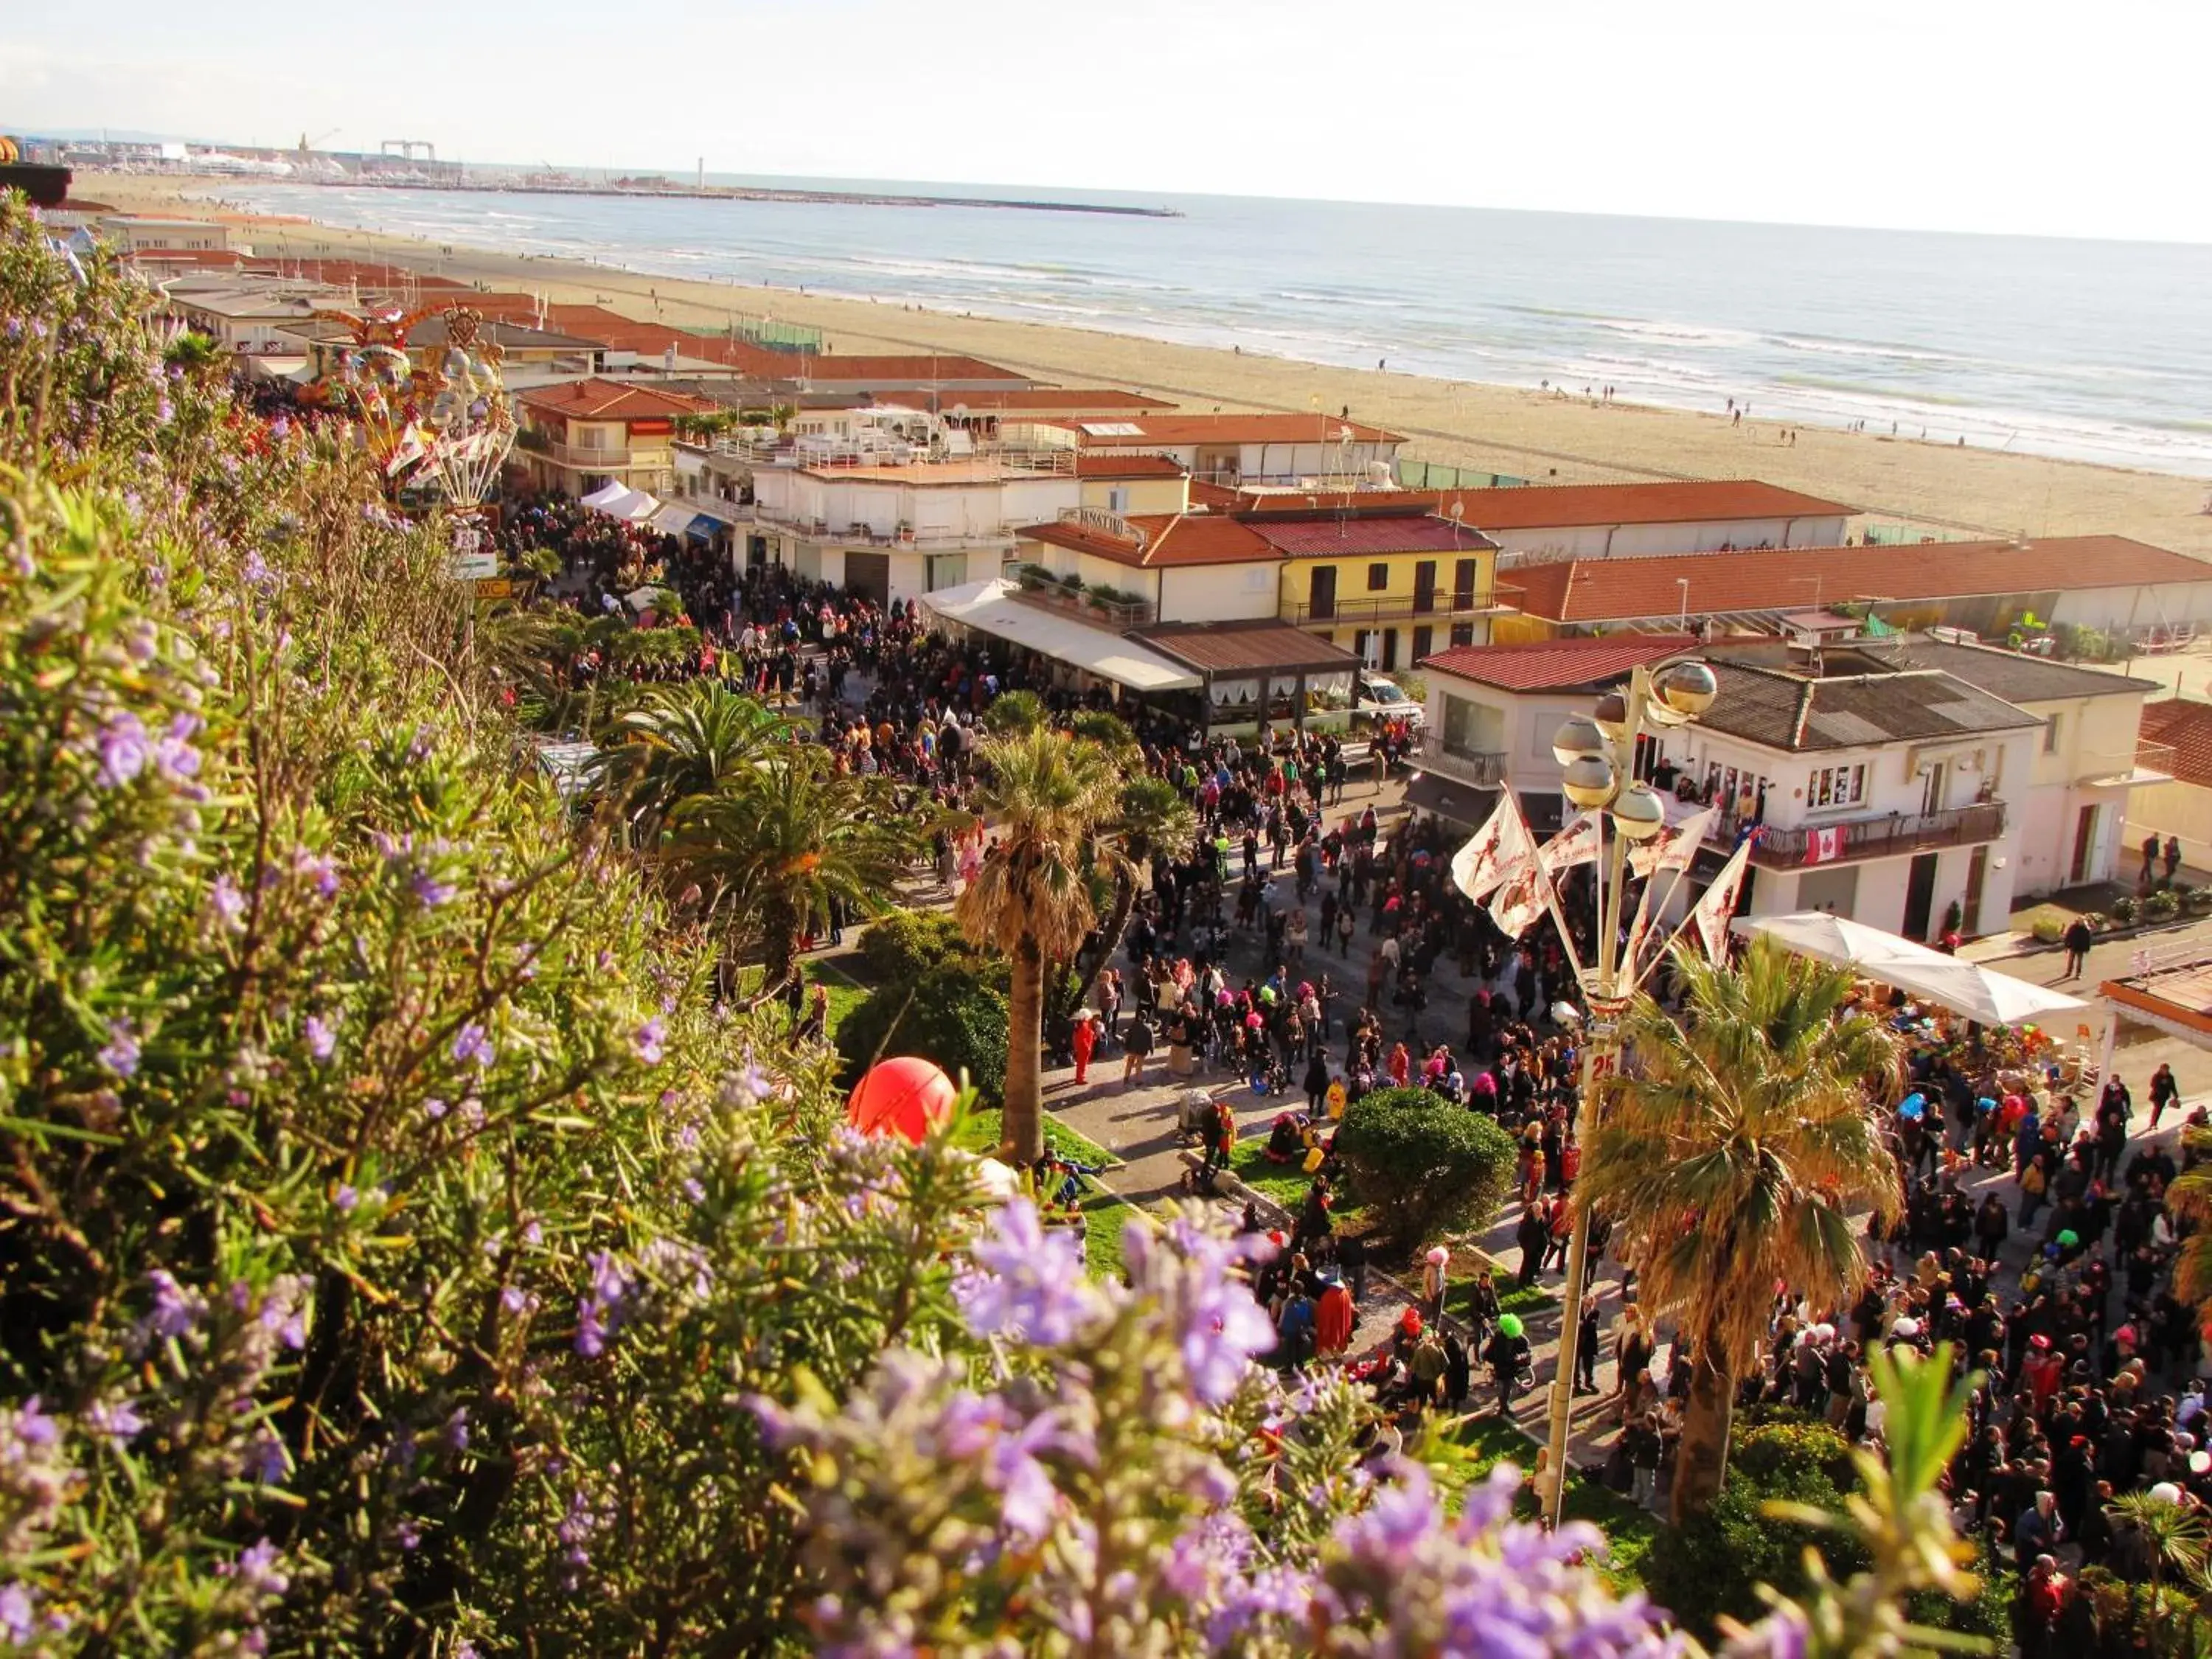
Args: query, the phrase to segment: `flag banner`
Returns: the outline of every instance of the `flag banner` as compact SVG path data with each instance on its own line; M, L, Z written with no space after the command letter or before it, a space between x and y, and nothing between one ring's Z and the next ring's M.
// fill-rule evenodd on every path
M1552 906L1552 881L1541 859L1532 852L1509 872L1495 890L1488 908L1492 922L1510 939L1517 939Z
M1686 869L1719 815L1717 807L1709 807L1665 827L1646 842L1632 848L1628 854L1628 866L1638 876L1647 878L1662 871Z
M1471 901L1480 903L1493 892L1523 860L1534 861L1537 850L1512 791L1504 790L1492 815L1453 857L1449 871L1455 884Z
M1710 960L1717 964L1725 959L1727 930L1744 881L1751 850L1758 834L1747 834L1690 913L1689 921L1695 928Z
M1586 811L1578 815L1541 848L1540 855L1546 872L1554 876L1567 869L1582 864L1596 862L1601 854L1602 839L1601 819L1598 813Z
M1838 825L1808 830L1806 863L1811 865L1833 861L1842 857L1844 848L1845 831L1843 826Z

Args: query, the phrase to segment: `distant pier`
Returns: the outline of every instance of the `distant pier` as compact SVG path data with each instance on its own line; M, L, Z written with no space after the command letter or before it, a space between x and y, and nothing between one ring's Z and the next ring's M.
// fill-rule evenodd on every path
M340 179L307 181L330 187L470 191L483 193L564 195L646 199L684 199L912 208L955 207L1162 218L1185 216L1173 209L1048 200L910 195L740 186L625 186L583 183L461 182L356 176Z

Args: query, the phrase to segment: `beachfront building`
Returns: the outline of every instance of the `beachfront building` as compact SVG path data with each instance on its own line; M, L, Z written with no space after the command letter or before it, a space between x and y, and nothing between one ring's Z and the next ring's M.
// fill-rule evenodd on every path
M1011 369L961 355L927 353L889 356L842 355L827 352L781 352L766 349L765 354L780 361L783 372L808 389L872 393L886 391L932 393L942 396L998 390L1021 390L1036 384L1029 377Z
M1480 530L1498 544L1500 567L1509 568L1532 559L1608 559L1746 550L1833 547L1845 544L1856 507L1755 480L1718 480L1571 485L1546 485L1442 491L1436 510Z
M676 421L684 416L713 414L717 406L708 400L650 386L594 378L526 391L514 398L520 424L514 456L534 484L581 497L611 482L657 495L670 489L674 473L672 443Z
M500 353L502 378L510 389L592 377L598 349L590 340L501 319L485 319L477 324L477 349L496 348ZM319 378L331 371L340 354L358 349L354 331L337 323L315 323L289 331L297 350L307 357L309 375ZM437 369L451 343L447 322L441 310L419 319L408 330L407 355L418 368ZM455 296L454 305L466 307L466 296Z
M1670 817L1716 806L1721 815L1692 875L1706 879L1742 834L1757 830L1741 914L1754 915L1822 908L1916 940L1929 940L1954 922L1967 936L2005 927L2020 874L2023 797L2032 787L2044 720L1940 669L1903 666L1884 656L1846 648L1806 648L1778 641L1707 653L1720 687L1714 704L1693 726L1667 732L1651 747L1651 781L1673 799Z
M1182 514L1190 510L1190 479L1179 465L1166 458L1152 456L1088 455L1075 453L1070 461L1080 488L1080 506L1114 514Z
M1258 532L1235 518L1207 514L1121 514L1079 505L1049 520L1023 526L1016 536L1014 577L1025 590L1047 600L1060 596L1101 623L1127 629L1157 621L1197 624L1277 618L1283 554Z
M361 307L351 293L309 283L270 278L211 277L171 288L163 295L161 309L169 318L215 341L224 351L243 356L290 359L295 368L307 362L305 336L325 324L318 313L360 314Z
M1582 638L1522 645L1463 647L1440 651L1421 665L1428 694L1417 773L1407 787L1407 804L1470 830L1488 817L1503 789L1513 789L1529 823L1541 832L1555 830L1564 819L1559 766L1553 754L1553 739L1563 720L1573 714L1588 713L1595 697L1624 684L1636 667L1656 665L1697 651L1697 641L1684 636L1634 634L1606 639Z
M2166 775L2163 781L2134 789L2130 795L2118 878L2133 881L2140 872L2139 847L2148 836L2179 840L2185 866L2195 872L2212 871L2212 704L2178 696L2146 704L2142 711L2141 737L2146 764Z
M804 579L830 582L884 605L999 576L1021 526L1054 520L1079 506L1079 487L1072 468L1026 464L1022 457L930 459L933 451L880 446L862 451L846 441L801 440L750 468L756 526L763 561L787 565Z
M997 437L1002 424L1073 420L1109 421L1172 410L1173 405L1165 400L1118 388L1060 387L1032 385L1020 387L925 388L871 388L866 395L878 405L905 407L934 414L981 441Z
M166 252L251 253L236 228L216 220L173 218L116 213L97 215L84 228L118 252L127 255Z
M1522 562L1509 573L1519 615L1498 619L1492 637L1506 641L1630 629L1649 631L1698 627L1712 635L1794 632L1787 618L1845 606L1893 631L1948 627L1998 640L2023 627L2068 624L2154 643L2171 643L2212 623L2212 565L2120 536L2079 536L2023 542L1997 540L1665 556Z
M1410 505L1348 506L1332 510L1249 511L1237 518L1283 556L1279 615L1284 620L1350 650L1371 667L1386 672L1417 665L1437 649L1486 643L1490 619L1503 608L1495 578L1496 544L1485 535L1455 520L1430 513L1417 500Z
M1389 482L1397 453L1406 441L1398 434L1358 422L1314 414L1138 414L1110 419L1029 422L1044 430L1021 433L1018 442L1071 445L1087 455L1112 454L1159 455L1172 459L1194 477L1226 489L1261 482L1339 490Z
M2172 781L2172 748L2145 738L2146 698L2163 690L2158 682L2055 661L1995 647L1915 635L1858 644L1855 648L1900 670L1934 669L2002 699L2042 721L2024 783L2009 780L2003 793L2019 810L2019 841L2014 891L2021 899L2133 874L2127 864L2127 828L2135 799Z

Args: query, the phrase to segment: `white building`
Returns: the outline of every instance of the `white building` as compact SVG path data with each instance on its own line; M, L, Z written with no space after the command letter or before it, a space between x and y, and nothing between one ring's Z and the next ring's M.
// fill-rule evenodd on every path
M1001 431L1040 444L1072 442L1085 453L1169 456L1195 477L1230 489L1256 482L1346 487L1342 481L1388 482L1403 437L1359 422L1315 414L1259 413L1255 414L1138 414L1121 418L1039 422L1028 428L1002 422Z
M2001 698L2043 721L2025 790L2007 798L2018 800L2020 817L2019 855L2014 890L2020 897L2039 896L2070 886L2131 877L2126 828L2133 792L2170 782L2170 753L2161 745L2142 743L2145 699L2165 690L2159 683L2052 661L1996 647L1915 635L1866 647L1901 667L1937 669Z
M1552 751L1554 735L1569 714L1587 713L1597 696L1624 683L1637 666L1655 665L1696 651L1695 641L1682 636L1636 635L1600 639L1579 638L1512 646L1479 646L1449 649L1427 657L1420 667L1429 690L1418 775L1408 783L1407 805L1471 828L1488 816L1503 788L1513 788L1531 825L1540 833L1557 828L1564 817L1559 767Z
M1724 815L1693 876L1708 876L1743 830L1758 826L1750 878L1739 908L1747 915L1823 908L1919 941L1940 934L1955 902L1960 931L1969 935L2003 927L2017 886L2026 813L2045 721L1940 669L1910 667L1851 647L1810 652L1780 643L1711 653L1720 693L1698 723L1663 735L1652 779L1686 811L1716 804Z

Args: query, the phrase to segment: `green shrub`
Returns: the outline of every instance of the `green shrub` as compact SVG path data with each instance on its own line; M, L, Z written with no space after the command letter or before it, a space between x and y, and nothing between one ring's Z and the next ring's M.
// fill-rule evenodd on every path
M1735 1435L1723 1492L1710 1510L1683 1526L1662 1529L1647 1561L1647 1584L1654 1599L1692 1632L1710 1638L1717 1619L1725 1614L1750 1623L1764 1608L1756 1587L1765 1583L1789 1595L1801 1592L1808 1583L1803 1557L1808 1545L1818 1547L1832 1574L1842 1577L1866 1569L1869 1558L1856 1542L1768 1517L1764 1506L1777 1500L1834 1507L1845 1487L1834 1478L1835 1470L1849 1471L1848 1446L1839 1435L1822 1423L1776 1423Z
M1430 1091L1407 1088L1372 1091L1348 1108L1335 1143L1365 1201L1374 1206L1382 1231L1409 1247L1484 1222L1495 1212L1508 1190L1518 1156L1516 1143L1493 1120L1449 1103Z
M2058 918L2047 915L2039 915L2031 925L2031 936L2039 943L2047 945L2057 944L2063 939L2065 925Z
M2183 896L2183 906L2192 915L2212 914L2212 885L2201 885L2186 890Z
M2124 896L2112 901L2108 915L2111 923L2116 927L2127 927L2135 925L2142 915L2142 905L2136 898L2131 896Z
M926 971L918 980L881 987L845 1018L837 1037L848 1086L878 1059L914 1054L932 1060L957 1080L964 1073L987 1106L1001 1103L1008 1051L1009 1011L1006 996L992 984L987 973L973 964L950 961Z
M932 969L951 961L975 962L979 955L949 915L939 912L894 911L868 924L858 952L879 984L895 984L914 981Z
M2161 922L2172 921L2180 914L2181 896L2171 889L2161 889L2148 895L2143 902L2142 914L2145 921Z

